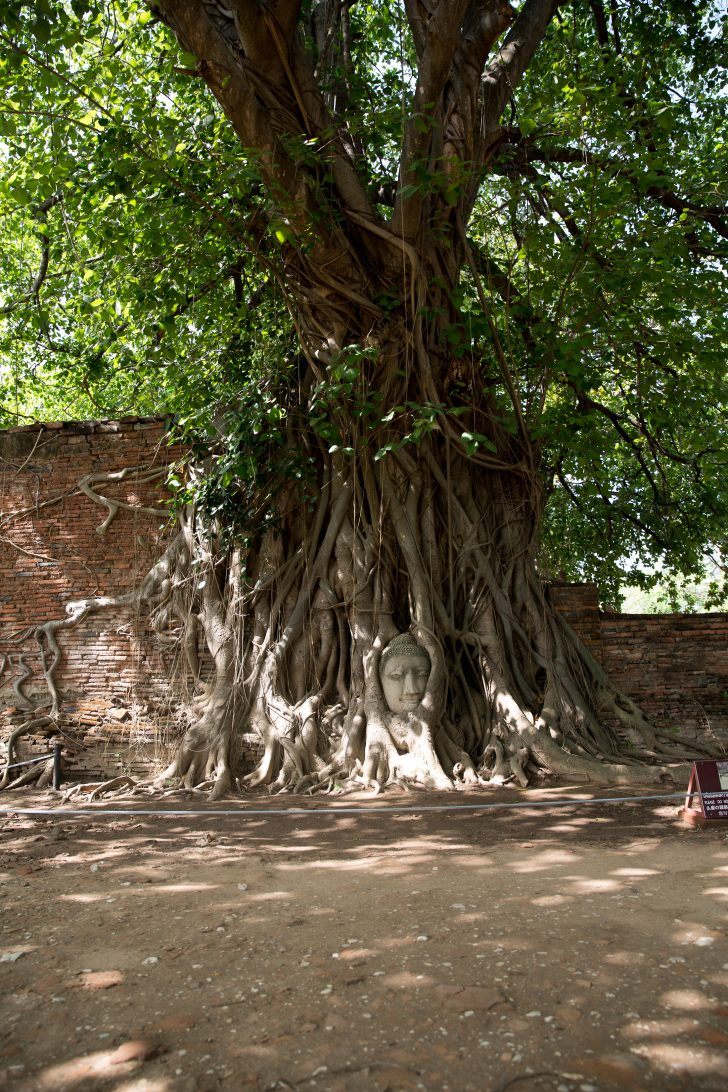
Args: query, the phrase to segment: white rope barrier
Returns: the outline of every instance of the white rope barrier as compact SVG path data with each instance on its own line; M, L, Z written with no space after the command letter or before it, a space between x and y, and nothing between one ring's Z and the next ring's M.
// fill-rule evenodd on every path
M660 795L583 798L565 798L552 800L495 802L472 804L377 805L292 807L286 808L249 808L242 804L237 808L171 809L108 808L103 805L67 809L60 805L54 808L34 808L8 807L0 808L0 815L24 815L87 816L92 815L135 816L206 817L216 816L261 817L274 815L300 818L301 816L382 813L472 811L481 811L495 809L531 809L555 807L581 807L602 804L610 805L637 802L656 802L686 798L683 792ZM719 792L710 792L699 794L704 800L725 795Z

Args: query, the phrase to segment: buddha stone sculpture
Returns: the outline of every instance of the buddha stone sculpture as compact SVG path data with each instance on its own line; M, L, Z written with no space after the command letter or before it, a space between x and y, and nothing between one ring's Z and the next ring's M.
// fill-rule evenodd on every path
M431 668L429 653L409 633L402 633L393 638L380 655L379 677L386 704L390 711L397 714L403 714L415 710L424 697Z

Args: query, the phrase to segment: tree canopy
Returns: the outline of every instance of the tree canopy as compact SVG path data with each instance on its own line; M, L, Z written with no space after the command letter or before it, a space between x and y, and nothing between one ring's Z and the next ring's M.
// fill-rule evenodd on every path
M542 570L554 577L597 579L613 596L625 569L692 574L725 545L725 483L726 139L720 4L682 0L486 5L487 41L503 42L518 23L543 22L514 90L482 114L492 129L478 147L423 152L432 122L422 87L423 57L436 68L456 20L441 16L445 5L387 2L272 4L260 49L270 49L271 83L257 92L266 109L274 109L276 84L297 19L303 52L313 57L326 117L279 99L276 155L305 182L306 216L291 197L271 190L265 143L242 138L207 88L199 53L186 52L164 24L165 5L83 0L2 3L0 135L3 256L0 290L1 421L7 426L33 419L163 412L174 414L190 436L218 439L219 457L200 489L208 506L240 528L256 513L270 477L306 477L306 467L278 448L289 386L301 377L301 352L290 288L291 252L313 254L328 187L361 192L380 221L407 238L408 224L427 204L432 230L465 208L468 256L456 286L458 319L447 324L453 390L462 375L476 368L493 394L503 429L518 432L519 419L541 449L541 478L548 497L540 553ZM444 412L434 401L384 405L370 392L358 398L363 427L390 413L396 435L381 442L410 445L439 424ZM366 347L341 353L338 372L320 393L319 433L331 448L348 442L338 433L331 400L355 389ZM465 56L459 78L467 81L472 63L481 88L498 100L494 65L473 30L464 45L484 52L485 75ZM488 453L493 438L462 421L451 417L470 453ZM399 307L407 290L405 274L374 301L384 315ZM423 42L437 18L438 50Z
M707 550L723 548L726 510L723 343L728 222L721 194L726 155L717 7L711 2L507 0L155 0L151 5L45 0L5 5L0 120L6 171L0 196L6 239L2 350L7 421L32 412L170 411L199 458L179 479L179 530L140 585L121 596L78 600L36 630L55 724L63 703L53 675L62 655L55 633L99 609L145 605L196 688L177 755L164 776L224 793L236 786L239 732L258 731L265 751L249 782L296 792L413 782L441 789L556 774L609 781L670 777L670 763L710 749L710 741L675 737L620 691L554 607L544 577L590 575L609 591L625 565L656 564L674 574L699 572Z

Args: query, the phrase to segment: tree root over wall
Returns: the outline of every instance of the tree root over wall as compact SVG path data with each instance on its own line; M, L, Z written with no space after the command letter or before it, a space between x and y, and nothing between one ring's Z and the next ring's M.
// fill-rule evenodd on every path
M694 757L696 749L657 729L630 698L620 692L550 603L534 564L532 507L527 495L513 496L513 478L484 472L475 491L472 472L457 474L457 456L425 440L416 459L402 450L377 464L367 461L356 471L326 456L317 504L312 512L283 497L279 526L263 534L249 550L221 549L216 528L185 514L179 530L137 589L121 596L88 598L69 603L65 617L36 627L50 703L48 712L15 729L9 753L24 730L56 727L62 703L57 680L64 631L108 607L146 610L161 641L175 642L196 685L189 725L173 762L155 779L139 786L127 778L70 789L74 798L97 799L106 793L208 792L212 800L232 791L264 785L273 792L342 793L367 786L376 792L391 784L447 789L513 783L524 786L547 773L598 783L648 783L686 774L679 764ZM422 700L405 712L392 712L384 699L379 670L383 650L399 632L409 632L429 658L430 670ZM255 731L263 743L263 756L254 771L240 778L237 760L241 732Z

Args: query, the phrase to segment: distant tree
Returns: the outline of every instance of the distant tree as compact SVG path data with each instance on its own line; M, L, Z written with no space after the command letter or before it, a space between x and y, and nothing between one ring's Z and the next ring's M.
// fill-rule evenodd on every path
M522 785L542 770L602 780L654 778L685 750L620 693L551 606L543 575L617 575L620 557L664 559L688 572L697 569L706 544L719 542L726 511L723 340L727 211L719 196L726 160L717 12L711 2L559 0L381 0L164 0L154 3L4 3L1 197L9 242L3 278L5 415L31 405L86 407L174 410L201 444L202 466L183 481L182 531L133 597L155 608L158 625L176 626L199 690L194 717L168 775L229 789L238 733L252 724L265 740L265 755L252 781L300 789L354 780L379 787L402 777L437 786L515 777ZM213 665L206 678L197 652L202 639Z

